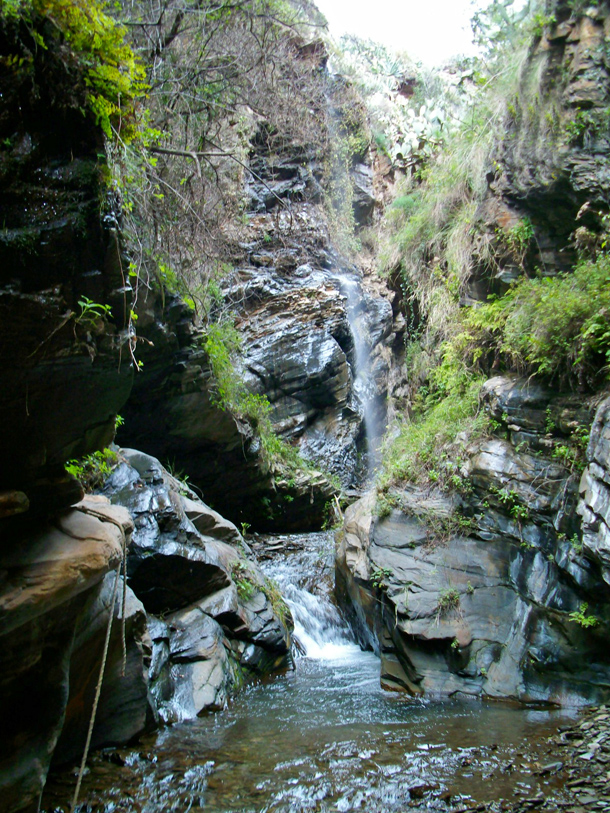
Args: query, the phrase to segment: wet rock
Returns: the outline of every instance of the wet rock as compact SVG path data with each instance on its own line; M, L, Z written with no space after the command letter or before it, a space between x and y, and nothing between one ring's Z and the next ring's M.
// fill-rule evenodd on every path
M444 538L428 525L426 514L418 517L395 511L382 521L371 516L375 497L370 495L346 509L344 527L337 557L337 585L339 598L360 638L381 653L383 685L418 693L449 695L455 692L532 701L567 703L586 693L591 698L604 697L608 660L601 647L601 637L587 633L570 618L570 611L579 606L580 595L570 576L540 551L499 536L483 540L461 536L450 530ZM548 498L541 487L539 510L548 509ZM500 470L512 470L512 460Z
M54 522L11 538L10 545L4 538L0 558L1 583L0 588L0 711L3 722L3 734L0 752L0 787L5 811L18 811L34 803L42 789L51 758L64 723L64 717L69 699L71 661L75 631L85 616L88 607L98 594L104 575L121 563L123 546L132 526L127 512L99 499L85 499L81 505L60 515Z
M123 461L113 472L104 487L104 492L115 502L127 507L134 519L135 526L128 556L128 570L129 584L149 612L158 613L175 611L228 585L229 580L212 537L203 537L188 518L178 489L183 488L171 478L156 459L133 450L122 450ZM205 516L212 532L216 528L220 534L225 536L231 531L230 524L222 525L203 503L198 503L189 496L187 506L192 513L198 506L199 521L203 522Z
M352 205L356 222L360 226L370 224L376 201L373 182L374 178L372 168L366 164L360 163L350 169L350 175L354 192Z
M603 578L610 585L610 400L606 398L598 408L592 428L587 454L588 464L583 475L580 486L581 499L578 506L578 512L582 517L582 538L583 548L587 555L601 566Z
M148 624L152 645L149 679L155 709L165 722L189 719L203 711L222 708L230 692L239 687L250 674L262 675L289 665L291 620L288 611L273 600L280 599L255 564L244 557L250 551L235 526L201 501L194 492L167 472L157 459L136 450L119 450L121 461L107 480L103 490L113 501L129 507L135 526L128 556L128 578L130 586L149 612Z

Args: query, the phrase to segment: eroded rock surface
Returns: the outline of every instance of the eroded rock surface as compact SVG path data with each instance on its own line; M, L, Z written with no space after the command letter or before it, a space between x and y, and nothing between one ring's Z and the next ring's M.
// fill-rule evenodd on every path
M71 683L70 675L76 630L87 627L91 610L104 590L104 577L121 563L123 546L133 526L126 510L95 500L87 500L63 513L53 522L39 526L23 539L15 534L3 539L0 555L1 588L0 655L1 712L3 723L0 763L0 782L4 810L17 811L26 808L38 798L70 704L78 704L76 687ZM82 696L82 723L88 724L90 706ZM84 747L84 737L81 730L72 742L75 749ZM100 651L96 649L92 660L99 665Z
M150 686L155 708L165 722L188 719L204 711L222 708L231 692L252 675L261 675L290 665L291 616L272 586L248 557L249 549L236 527L202 502L192 490L169 474L155 458L134 450L120 450L121 461L107 480L104 490L112 501L128 507L134 519L135 527L128 555L128 583L146 608L152 647Z
M383 433L391 345L395 338L390 292L382 296L368 291L361 271L341 257L334 248L326 219L319 205L319 157L271 135L254 137L251 164L254 173L247 185L250 198L248 221L233 249L233 269L222 282L222 302L216 306L232 313L243 342L236 372L252 394L265 396L271 405L270 418L274 429L316 468L340 478L343 486L354 486L366 468L367 434L378 437ZM206 500L224 515L260 530L307 530L319 527L334 489L320 473L287 473L264 463L260 442L249 421L236 419L220 408L207 356L201 345L203 333L175 299L162 308L160 299L152 295L139 302L138 331L155 345L141 348L144 370L135 382L134 394L126 409L123 435L134 446L176 463L202 491ZM371 171L363 164L357 177L368 178Z
M557 394L538 384L512 377L495 377L483 387L482 399L506 437L486 439L462 452L466 459L458 471L464 485L461 494L449 495L408 487L390 489L389 497L397 509L384 519L376 518L373 492L347 509L336 569L339 594L363 643L381 652L383 685L415 693L448 694L461 693L567 704L606 697L610 664L604 645L610 613L607 568L608 495L607 400L598 407L587 452L587 465L579 487L580 452L574 451L585 434L595 401Z
M519 544L499 531L487 540L450 534L440 541L434 529L420 519L395 511L383 521L370 516L371 498L352 505L346 513L345 531L338 559L338 582L352 609L352 618L365 642L369 641L382 656L382 681L386 687L434 695L466 694L565 704L578 703L580 697L604 697L610 665L605 649L603 629L585 630L570 617L585 596L591 599L592 611L606 611L598 594L593 576L576 586L569 568L564 569L554 557L532 543Z
M592 427L590 440L587 452L588 462L580 484L581 498L578 511L582 518L582 544L585 555L599 565L605 582L610 585L610 400L605 399L599 407Z

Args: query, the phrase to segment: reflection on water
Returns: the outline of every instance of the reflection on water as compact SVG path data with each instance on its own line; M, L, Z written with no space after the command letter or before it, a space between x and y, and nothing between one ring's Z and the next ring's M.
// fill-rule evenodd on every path
M261 811L291 813L298 811L403 811L406 805L419 810L447 810L447 796L478 799L511 798L515 792L532 793L546 781L532 774L534 760L544 759L543 742L559 720L559 713L468 701L423 703L380 689L378 658L357 648L329 600L324 573L328 551L328 535L297 537L303 550L267 571L279 580L294 613L296 632L307 655L298 659L295 671L246 689L225 711L166 729L145 740L137 750L124 749L95 757L84 786L82 810L124 811ZM62 794L56 784L50 793L49 811ZM313 561L322 564L312 584Z

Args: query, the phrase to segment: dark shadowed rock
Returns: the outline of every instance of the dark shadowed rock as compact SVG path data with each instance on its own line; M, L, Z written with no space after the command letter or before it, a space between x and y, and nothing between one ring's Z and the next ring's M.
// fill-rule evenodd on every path
M122 559L122 547L132 528L127 512L98 499L86 499L78 508L67 511L54 521L27 534L25 539L13 535L10 540L3 539L0 554L0 712L3 722L3 735L0 750L0 787L4 811L17 811L34 804L43 787L49 765L63 724L70 693L70 673L75 631L87 616L88 608L95 601L106 573L118 566ZM98 666L102 651L96 648L95 656Z
M154 714L148 699L148 672L151 650L144 607L127 586L125 597L125 668L123 673L122 627L123 623L123 581L121 576L118 583L113 615L112 630L99 703L91 742L92 748L129 742L154 722ZM101 654L103 650L116 575L112 573L106 576L99 589L89 600L78 621L70 664L69 680L70 692L64 724L53 757L54 764L59 764L80 758L84 748L99 672Z

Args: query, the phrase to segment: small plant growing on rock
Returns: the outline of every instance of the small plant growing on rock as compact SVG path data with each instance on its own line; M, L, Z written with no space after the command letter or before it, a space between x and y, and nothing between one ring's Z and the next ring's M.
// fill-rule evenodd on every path
M569 619L584 628L591 628L596 626L600 623L598 618L593 615L587 615L588 603L583 601L579 606L579 609L574 611L569 614Z
M524 504L520 502L518 492L513 488L509 489L506 487L501 488L491 487L490 492L494 494L507 510L510 515L520 523L523 520L527 520L529 516L529 510Z
M244 562L238 560L232 567L231 572L231 576L235 584L239 598L245 602L249 601L254 595L256 591L256 586L253 581L247 566Z
M575 532L572 537L569 541L575 554L580 555L583 549L583 545L582 541Z
M64 466L67 473L75 477L80 481L85 491L90 492L97 488L101 487L106 479L119 462L117 454L109 448L96 451L80 459L72 459L66 462Z
M375 515L380 519L384 519L390 516L393 510L396 506L395 500L390 496L384 493L378 495L374 511Z
M458 609L460 605L460 594L457 588L448 588L440 590L439 597L436 609L438 618L452 610Z
M383 568L374 568L371 574L370 581L373 587L380 590L387 590L388 586L387 580L392 576L392 569L385 567Z
M104 320L108 318L112 315L112 310L111 306L107 304L97 303L91 300L88 297L84 296L77 302L81 309L80 313L75 316L75 322L86 327L91 327L95 325L99 319Z
M266 577L262 589L270 603L275 614L282 624L287 624L291 618L290 610L280 591L278 584L272 579Z

